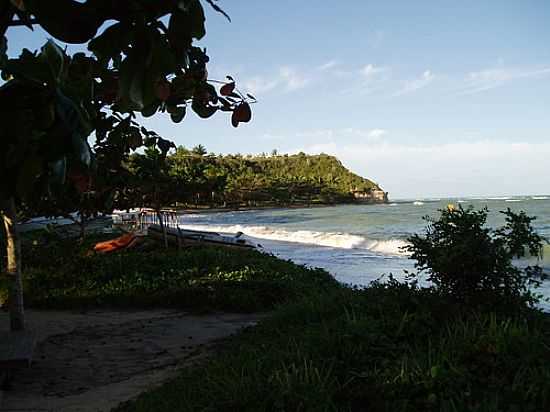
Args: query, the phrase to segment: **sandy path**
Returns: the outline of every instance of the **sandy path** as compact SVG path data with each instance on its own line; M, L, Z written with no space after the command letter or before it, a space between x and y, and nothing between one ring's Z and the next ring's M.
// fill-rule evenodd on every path
M85 313L52 311L27 311L28 328L37 333L39 343L35 349L33 367L18 371L14 377L11 390L4 391L0 411L107 411L122 402L175 376L180 368L189 367L198 359L205 355L205 350L215 342L257 322L260 316L254 315L232 314L192 315L178 311L151 310L135 312L93 311ZM1 313L0 318L0 330L5 330L9 324L6 313Z

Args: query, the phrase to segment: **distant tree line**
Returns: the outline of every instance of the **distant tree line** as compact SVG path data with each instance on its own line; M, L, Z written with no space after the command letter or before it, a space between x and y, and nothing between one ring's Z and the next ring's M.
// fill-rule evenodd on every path
M207 154L205 147L200 145L190 149L180 146L175 153L167 156L163 167L158 167L162 157L156 149L147 149L144 154L135 153L131 155L127 164L127 171L135 179L134 189L143 193L145 203L150 203L151 196L158 191L164 192L159 201L165 205L198 206L233 207L246 206L308 204L325 204L354 202L354 191L368 192L380 189L377 184L353 173L346 169L337 158L325 154L315 155L308 155L301 153L294 155L280 155L274 150L271 155L264 154L257 156ZM156 174L150 174L151 170L156 170Z

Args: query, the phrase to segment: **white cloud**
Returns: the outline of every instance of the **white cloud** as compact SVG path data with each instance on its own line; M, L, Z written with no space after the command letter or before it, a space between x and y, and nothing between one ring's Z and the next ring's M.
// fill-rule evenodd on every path
M243 88L248 92L255 94L259 94L266 93L278 88L286 92L289 92L301 89L305 87L311 82L311 78L300 72L297 69L290 66L282 66L277 72L270 76L254 76L243 82Z
M520 69L516 68L492 68L469 73L464 80L464 85L457 94L462 95L474 94L499 87L509 82L520 79L538 78L550 75L550 67L532 68L524 68Z
M281 67L279 72L281 80L284 86L287 91L292 91L304 88L311 80L295 69L286 65L285 67Z
M295 137L304 141L312 141L324 143L336 140L341 143L346 142L348 143L353 142L369 142L380 141L382 137L388 134L387 130L379 128L367 129L348 127L349 128L335 129L318 129L301 131L294 134Z
M502 142L491 140L484 140L443 144L427 144L421 145L381 142L353 143L343 144L338 139L295 149L309 153L318 153L322 152L335 155L354 171L378 182L395 197L512 195L548 193L547 168L547 160L550 156L550 143Z
M277 90L281 92L293 92L304 88L314 83L319 83L325 80L324 84L337 84L326 80L335 76L347 80L338 84L338 93L343 94L376 94L394 97L411 94L429 86L437 79L440 86L448 83L447 92L453 95L469 95L500 87L511 82L523 79L534 79L546 77L550 77L550 65L520 68L501 67L485 69L468 73L460 77L441 74L436 75L428 68L416 77L402 80L400 89L396 84L391 68L371 63L365 65L358 69L345 67L336 60L330 60L318 66L306 69L290 65L280 67L268 75L259 75L251 77L242 82L244 90L248 91L254 94L262 94ZM343 83L349 86L342 88ZM398 89L392 93L391 90Z
M370 94L374 92L379 91L384 88L389 78L389 69L385 67L379 66L372 64L368 64L359 69L361 87L360 90L362 94ZM355 86L349 90L354 92L358 89Z
M274 89L279 83L278 79L272 78L271 79L260 76L256 76L246 80L243 84L244 89L253 94L257 94L264 93L268 92Z
M367 65L363 67L360 71L360 72L367 80L371 80L380 75L381 74L386 72L386 69L382 67L376 66L372 64L367 64Z
M367 136L372 140L378 140L382 138L383 136L387 134L387 131L383 129L374 129L370 131Z
M395 96L399 96L411 93L426 87L434 80L435 76L430 70L425 70L420 77L405 81L404 86L393 95Z
M321 71L326 71L334 68L340 64L340 63L335 60L331 60L317 67L318 70Z

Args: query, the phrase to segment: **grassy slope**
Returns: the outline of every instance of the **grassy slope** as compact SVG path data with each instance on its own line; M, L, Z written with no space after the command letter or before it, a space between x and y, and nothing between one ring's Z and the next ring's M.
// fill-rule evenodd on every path
M342 290L312 297L279 310L273 317L258 327L243 334L230 344L222 354L200 369L183 371L180 378L119 408L117 412L169 411L327 411L537 411L550 410L550 325L547 319L539 315L506 316L488 313L466 313L450 306L434 294L397 285L390 287L374 287L364 291Z
M109 255L89 254L90 246L102 237L92 237L83 246L72 240L45 239L43 235L36 235L35 246L31 240L24 249L24 271L26 303L31 306L53 308L102 305L117 306L167 306L198 310L262 311L272 309L276 305L306 295L338 287L336 282L326 271L309 269L252 250L232 250L220 248L191 249L182 251L158 249L150 251L131 251Z

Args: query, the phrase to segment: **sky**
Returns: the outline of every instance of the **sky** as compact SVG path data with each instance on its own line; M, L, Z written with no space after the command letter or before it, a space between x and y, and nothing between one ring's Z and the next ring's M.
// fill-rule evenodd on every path
M190 115L180 124L174 124L162 115L142 121L162 136L188 148L202 143L210 152L252 154L276 150L280 153L325 153L335 155L351 170L380 184L394 199L459 196L550 194L550 177L548 170L550 155L550 2L546 0L387 0L381 1L359 0L332 1L326 0L221 0L217 3L232 17L231 23L215 12L207 9L207 36L198 44L206 47L211 58L209 69L210 78L223 80L227 74L235 77L239 89L257 96L252 122L234 130L226 113L220 113L206 121ZM18 28L9 31L10 51L23 47L38 48L45 36Z

